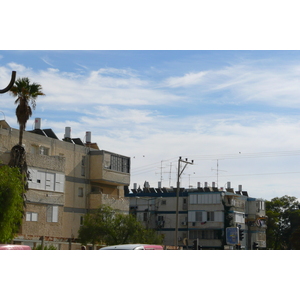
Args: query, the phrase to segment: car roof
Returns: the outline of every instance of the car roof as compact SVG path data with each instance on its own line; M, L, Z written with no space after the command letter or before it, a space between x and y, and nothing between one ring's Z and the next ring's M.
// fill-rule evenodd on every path
M145 245L143 244L126 244L122 245L116 245L104 247L99 249L100 250L133 250L138 247L142 247Z
M23 245L11 244L0 244L0 250L31 250L31 247L27 245Z

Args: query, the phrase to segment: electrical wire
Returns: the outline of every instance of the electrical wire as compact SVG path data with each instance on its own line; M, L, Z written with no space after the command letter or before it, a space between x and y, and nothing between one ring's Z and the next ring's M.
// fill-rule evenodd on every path
M241 153L223 154L201 155L186 155L181 157L187 156L192 158L196 161L211 160L219 160L242 159L265 158L275 157L292 156L300 156L300 150L295 150L293 151L285 151L263 152ZM138 167L132 169L131 176L136 176L153 171L160 167L161 161ZM232 176L244 176L265 175L278 174L282 174L299 173L297 172L284 172L282 173L267 173L255 174L229 175ZM178 157L173 157L173 158L162 160L165 162L177 162ZM219 175L224 177L225 175ZM214 177L212 176L206 176L209 177Z

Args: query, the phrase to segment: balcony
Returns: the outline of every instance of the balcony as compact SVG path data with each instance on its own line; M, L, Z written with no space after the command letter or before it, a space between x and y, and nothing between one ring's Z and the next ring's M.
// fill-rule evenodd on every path
M120 185L130 185L130 159L131 158L111 153L104 151L91 151L90 162L90 181L106 184L119 186Z
M123 198L114 198L107 194L97 193L90 193L88 197L89 206L87 207L90 209L97 209L102 205L107 205L118 211L127 212L129 212L129 200L127 200Z

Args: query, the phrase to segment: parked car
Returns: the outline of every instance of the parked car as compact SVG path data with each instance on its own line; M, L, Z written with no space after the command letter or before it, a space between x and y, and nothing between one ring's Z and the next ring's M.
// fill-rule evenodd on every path
M26 245L9 244L0 244L0 250L32 250L30 246Z
M160 245L156 245L138 244L126 244L122 245L117 245L104 247L99 249L100 250L164 250L162 246Z

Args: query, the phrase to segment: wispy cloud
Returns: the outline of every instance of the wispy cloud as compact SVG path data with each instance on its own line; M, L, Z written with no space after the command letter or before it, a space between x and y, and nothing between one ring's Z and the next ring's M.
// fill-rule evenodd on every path
M164 84L168 87L174 87L172 88L181 87L188 87L194 85L201 84L205 75L208 73L206 72L200 72L198 73L188 73L181 77L173 77L167 78L164 82Z
M41 57L41 60L48 65L51 65L49 66L54 67L54 66L51 62L50 64L50 59L47 57Z

